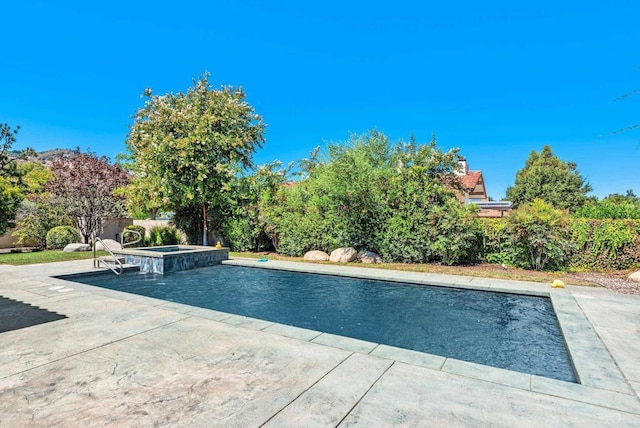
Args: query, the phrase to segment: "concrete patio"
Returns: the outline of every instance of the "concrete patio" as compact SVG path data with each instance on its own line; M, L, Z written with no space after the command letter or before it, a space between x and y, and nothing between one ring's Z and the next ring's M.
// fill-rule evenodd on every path
M570 286L565 289L552 289L546 284L377 270L333 265L232 260L230 264L353 275L374 278L551 296L581 384L568 383L268 322L57 279L52 276L93 270L91 260L28 266L0 265L0 295L66 316L62 319L0 333L0 427L103 426L275 427L376 426L640 426L640 296L614 294L606 289Z

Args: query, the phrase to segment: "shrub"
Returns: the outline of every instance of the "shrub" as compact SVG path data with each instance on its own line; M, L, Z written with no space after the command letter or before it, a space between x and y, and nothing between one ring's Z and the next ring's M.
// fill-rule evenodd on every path
M124 245L135 241L138 239L138 235L134 233L126 233L126 231L134 231L140 233L141 237L142 237L141 241L135 244L131 245L132 246L137 247L145 245L145 235L146 231L145 227L138 225L127 225L124 229L122 233L122 238Z
M224 235L227 239L227 243L232 251L249 251L254 249L252 237L252 226L249 220L245 217L241 217L239 218L234 218L230 219L225 223L223 231Z
M151 246L174 245L179 244L182 239L181 235L178 229L172 226L157 226L151 228L149 234L149 239L148 244Z
M52 200L42 195L36 195L22 201L18 210L16 228L12 235L18 238L17 242L19 245L45 248L47 232L54 227L59 226L72 226L73 222L65 216L63 211L54 204Z
M581 218L570 221L571 238L575 248L571 255L571 266L578 268L603 269L611 268L616 269L627 269L640 262L640 220L621 220L609 219L599 220Z
M283 255L296 256L300 256L310 250L320 250L328 252L340 246L330 242L328 233L323 233L323 221L321 216L310 214L300 217L293 214L286 214L281 217L279 223L277 243L278 243L277 251Z
M511 249L508 230L507 218L479 218L482 231L481 257L486 263L496 264L515 265L514 255Z
M549 269L557 269L566 266L571 246L568 238L569 234L568 222L565 212L554 208L548 203L540 199L535 199L534 201L523 205L507 217L507 226L509 234L509 244L516 264L525 268L532 268L536 270Z
M411 263L421 263L436 261L449 265L473 261L479 253L481 232L478 221L475 217L476 207L470 206L464 206L451 196L442 206L438 205L424 208L411 206L409 203L399 207L398 211L392 216L383 234L381 252L384 259L388 260Z
M441 262L447 265L458 264L462 262L476 262L480 253L481 237L481 229L476 214L479 209L472 205L461 205L458 200L451 198L442 207L438 207L432 212L433 223L437 236L432 244L433 252L440 258Z
M71 243L78 242L82 239L78 230L70 226L58 226L49 230L46 235L46 245L48 249L61 249Z
M401 210L393 215L389 220L388 224L384 233L380 253L385 261L390 261L408 263L423 263L432 260L434 257L430 244L432 238L429 227L426 213L418 209L414 212Z
M575 213L575 217L579 218L602 219L640 219L640 204L631 202L616 203L602 199L601 201L593 202L586 204Z

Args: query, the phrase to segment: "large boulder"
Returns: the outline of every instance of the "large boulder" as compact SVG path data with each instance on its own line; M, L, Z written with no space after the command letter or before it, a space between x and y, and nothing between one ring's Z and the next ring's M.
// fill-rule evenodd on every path
M636 282L640 282L640 271L637 271L632 273L628 276L628 280Z
M110 239L105 239L103 240L97 241L95 244L95 248L98 252L99 251L105 250L105 244L108 248L108 249L112 251L117 250L122 250L122 247L120 243L114 240Z
M383 263L381 256L373 252L369 251L365 251L359 255L359 259L362 263L369 264L376 264Z
M338 248L332 251L329 260L333 262L345 263L352 262L357 259L358 254L356 250L350 246L346 248Z
M70 243L64 247L63 252L75 252L88 251L90 250L90 246L89 244L77 243Z
M331 257L326 253L322 251L316 250L312 250L304 254L304 260L307 261L328 261Z

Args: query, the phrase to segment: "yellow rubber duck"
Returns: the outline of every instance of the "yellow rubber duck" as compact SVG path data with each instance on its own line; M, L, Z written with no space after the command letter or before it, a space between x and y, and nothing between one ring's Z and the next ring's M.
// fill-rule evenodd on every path
M552 288L564 288L565 286L564 282L560 280L557 279L553 281L551 285Z

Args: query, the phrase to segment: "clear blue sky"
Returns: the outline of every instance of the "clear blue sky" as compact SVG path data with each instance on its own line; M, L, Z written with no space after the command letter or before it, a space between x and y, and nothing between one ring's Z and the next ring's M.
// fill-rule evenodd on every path
M257 164L277 159L287 162L303 158L316 146L348 139L349 134L376 128L395 140L415 134L419 141L428 141L434 132L443 148L459 147L473 169L482 169L490 196L500 200L530 153L548 143L562 160L576 162L598 197L632 188L639 194L640 130L616 135L612 132L640 122L640 95L614 102L615 97L640 88L640 1L601 1L355 1L289 2L275 1L129 1L100 2L5 2L2 7L2 65L0 69L0 123L22 126L15 149L85 148L112 157L125 150L124 142L133 113L143 104L139 94L148 86L157 94L184 90L207 69L214 85L243 86L250 102L267 123L266 144L255 156Z

